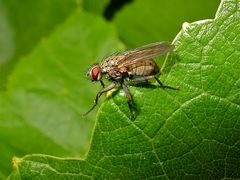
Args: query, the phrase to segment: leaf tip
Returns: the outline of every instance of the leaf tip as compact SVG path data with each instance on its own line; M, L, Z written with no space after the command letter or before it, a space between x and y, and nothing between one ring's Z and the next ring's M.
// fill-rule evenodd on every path
M183 31L184 31L191 25L187 22L184 22L182 26Z

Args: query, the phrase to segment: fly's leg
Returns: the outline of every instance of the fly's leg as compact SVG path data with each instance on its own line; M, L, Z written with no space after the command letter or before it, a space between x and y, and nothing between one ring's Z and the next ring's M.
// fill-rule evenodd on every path
M87 112L82 115L85 116L89 113L97 106L98 102L98 100L102 94L111 90L115 87L116 83L114 82L108 86L104 88L100 91L98 92L95 99L94 104Z
M154 77L155 79L159 84L162 88L166 88L175 90L179 90L179 87L174 87L163 84L155 75Z
M179 89L178 87L174 87L163 84L156 76L152 75L148 76L138 77L136 77L132 79L128 79L128 81L135 83L133 82L142 82L147 81L153 79L155 79L162 88L167 88L175 90L179 90Z
M101 79L100 82L103 88L105 87L105 85L103 81Z
M150 80L154 78L156 78L152 75L148 76L136 77L132 79L126 79L130 82L134 82L132 83L138 82L142 82Z
M133 100L130 92L127 86L123 83L121 85L125 93L128 98L128 105L131 112L132 119L135 119L136 118L135 111L133 108Z

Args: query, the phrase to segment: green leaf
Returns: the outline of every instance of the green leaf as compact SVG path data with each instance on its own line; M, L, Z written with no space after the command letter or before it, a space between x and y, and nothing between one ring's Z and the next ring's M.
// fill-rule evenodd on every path
M83 5L84 9L86 9L88 11L98 14L103 14L104 11L107 5L109 4L110 0L93 1L91 1L93 0L83 0Z
M54 0L50 1L46 0L37 1L25 0L20 1L16 0L12 0L8 1L0 0L0 22L1 20L0 30L0 89L4 89L7 79L13 68L15 64L21 56L28 54L36 45L40 40L49 35L55 27L64 21L72 12L78 6L75 0L64 1Z
M220 1L221 0L203 0L199 1L177 0L166 1L160 0L137 0L132 3L119 12L114 19L114 23L115 23L119 33L121 40L130 47L134 47L148 43L159 41L169 41L173 39L179 31L183 22L192 22L200 19L204 19L214 17L214 14Z
M7 93L0 93L0 169L1 173L6 175L10 173L11 160L13 156L21 156L31 153L44 153L59 156L69 156L84 157L89 147L91 134L93 126L95 113L93 112L83 119L82 114L88 110L91 106L96 93L100 87L90 82L86 77L86 72L90 65L98 58L102 57L106 52L110 53L120 47L115 30L112 26L108 24L100 18L77 10L67 21L56 29L49 38L42 40L40 44L36 47L29 56L23 58L17 65L9 81Z
M70 158L64 159L43 155L29 155L22 158L15 158L12 178L34 179L36 177L42 179L69 179L74 178L93 179L186 179L217 179L240 178L240 118L240 83L239 79L240 69L239 59L240 55L240 38L239 34L240 24L240 2L236 0L225 0L221 4L214 20L199 21L191 24L184 24L183 28L174 41L176 48L176 54L167 60L176 61L169 73L162 76L163 83L174 85L179 85L181 89L177 91L162 89L155 86L130 87L138 112L136 121L130 121L130 115L126 100L122 90L114 93L109 98L101 107L92 139L91 147L87 156L84 160Z

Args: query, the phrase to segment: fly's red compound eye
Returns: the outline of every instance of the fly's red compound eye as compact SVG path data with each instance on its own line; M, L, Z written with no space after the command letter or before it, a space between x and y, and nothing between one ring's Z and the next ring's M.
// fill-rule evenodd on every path
M101 79L101 71L99 66L97 65L93 65L90 71L90 74L91 78L93 81L97 81Z

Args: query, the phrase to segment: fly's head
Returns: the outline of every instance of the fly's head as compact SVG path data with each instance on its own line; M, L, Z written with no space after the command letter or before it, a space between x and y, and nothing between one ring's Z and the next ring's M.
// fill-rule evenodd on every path
M102 77L102 74L100 66L97 64L93 64L90 68L87 73L87 76L91 78L92 81L100 81Z

